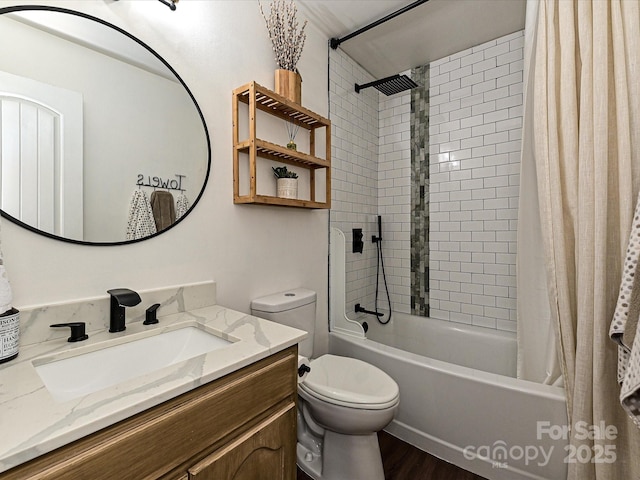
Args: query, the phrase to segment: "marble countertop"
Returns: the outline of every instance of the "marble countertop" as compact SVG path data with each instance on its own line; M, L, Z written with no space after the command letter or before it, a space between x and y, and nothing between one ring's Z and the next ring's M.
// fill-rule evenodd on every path
M115 334L102 331L90 335L89 340L69 344L64 337L21 347L18 358L0 366L0 423L3 433L0 437L0 472L4 471L131 416L241 368L297 343L307 336L305 332L215 305L159 317L160 324L145 326L140 322L130 323L125 331ZM73 349L91 350L183 326L193 326L197 324L234 343L222 348L76 399L63 402L54 400L41 380L34 366L43 356L49 360L73 355Z

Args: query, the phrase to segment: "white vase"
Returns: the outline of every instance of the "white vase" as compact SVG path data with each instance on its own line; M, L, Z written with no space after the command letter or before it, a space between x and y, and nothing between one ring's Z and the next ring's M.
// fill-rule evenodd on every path
M298 178L277 178L277 197L284 198L295 199L297 198L298 182Z

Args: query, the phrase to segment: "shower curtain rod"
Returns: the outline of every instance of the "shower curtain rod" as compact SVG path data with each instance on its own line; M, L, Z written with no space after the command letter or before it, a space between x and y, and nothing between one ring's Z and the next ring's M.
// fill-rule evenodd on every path
M418 0L388 15L365 26L341 38L330 38L330 45L333 50L337 49L340 44L383 23L396 17L420 5L425 3L430 0Z

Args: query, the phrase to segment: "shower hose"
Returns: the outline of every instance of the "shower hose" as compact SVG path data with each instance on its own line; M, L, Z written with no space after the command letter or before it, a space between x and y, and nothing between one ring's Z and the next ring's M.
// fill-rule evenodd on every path
M382 243L381 232L376 242L377 248L377 261L376 280L375 303L376 318L380 323L384 325L390 322L392 314L390 295L385 272L382 248ZM388 316L386 320L382 320L383 314L378 311L379 285L380 284L379 280L380 270L382 270L382 274L388 302Z

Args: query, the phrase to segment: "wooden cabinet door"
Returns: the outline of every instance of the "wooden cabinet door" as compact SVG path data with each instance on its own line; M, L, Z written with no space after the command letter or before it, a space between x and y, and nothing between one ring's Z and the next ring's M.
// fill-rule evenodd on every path
M296 409L295 404L291 403L277 411L232 441L210 455L194 466L189 469L189 480L295 480L296 422Z

